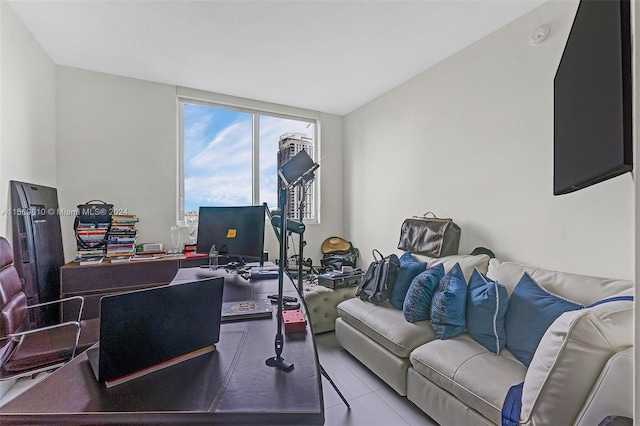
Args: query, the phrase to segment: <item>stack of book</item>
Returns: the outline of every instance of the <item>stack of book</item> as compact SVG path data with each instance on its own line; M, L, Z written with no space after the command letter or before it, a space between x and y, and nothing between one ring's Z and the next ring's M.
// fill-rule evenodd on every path
M113 263L129 260L131 256L135 254L135 244L138 232L136 226L138 219L135 215L113 215L106 250L106 257Z
M101 262L104 258L105 254L105 245L109 224L107 223L84 223L80 222L76 228L77 250L77 256L76 260L82 264L97 263Z
M163 243L143 243L137 245L135 254L131 260L140 260L159 259L164 257L166 253Z

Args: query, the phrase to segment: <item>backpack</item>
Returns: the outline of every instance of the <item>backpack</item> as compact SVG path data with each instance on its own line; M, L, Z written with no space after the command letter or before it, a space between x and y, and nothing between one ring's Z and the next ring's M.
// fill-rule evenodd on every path
M379 304L388 300L393 289L400 266L400 259L394 254L384 257L378 250L374 249L373 254L375 260L371 263L361 281L356 292L356 296L362 300L370 302L375 304ZM376 258L376 253L379 255L380 259Z

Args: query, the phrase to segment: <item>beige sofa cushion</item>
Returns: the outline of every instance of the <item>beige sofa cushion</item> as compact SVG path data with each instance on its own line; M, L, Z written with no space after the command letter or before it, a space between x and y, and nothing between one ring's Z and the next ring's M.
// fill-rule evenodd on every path
M498 282L506 287L509 297L524 274L526 272L533 277L533 274L536 269L535 267L529 266L514 262L507 262L494 258L489 261L487 277Z
M469 334L465 333L454 338L446 340L435 340L419 347L410 354L410 362L416 371L455 396L465 404L476 410L496 424L500 424L502 405L510 387L523 381L526 373L526 367L522 364L505 348L499 355L494 355L481 345L473 340Z
M402 310L397 309L387 302L377 305L363 301L357 298L353 298L342 302L337 306L338 314L345 322L369 337L397 356L403 358L408 358L412 350L419 346L436 338L435 333L429 321L421 321L414 323L407 322L404 318Z
M527 372L522 397L521 423L526 425L545 424L573 424L588 398L602 371L606 364L613 355L633 345L633 301L617 301L605 303L591 308L563 313L547 330L540 343ZM632 289L624 293L631 294Z
M427 267L430 268L439 264L443 264L445 270L445 274L449 272L456 263L460 263L464 275L467 282L469 281L474 269L477 268L481 273L486 274L488 269L490 259L488 255L455 255L439 258L435 258L419 255L412 255L418 260L422 262L427 262Z
M335 328L335 336L340 345L344 348L400 395L404 397L407 393L407 372L410 366L409 358L401 358L395 355L350 325L345 322L342 318L337 318Z
M492 279L497 281L505 286L510 296L524 272L528 272L534 280L547 290L557 295L582 304L587 305L614 295L633 287L633 282L629 280L612 279L547 270L513 262L503 261L494 258L489 261L487 276Z

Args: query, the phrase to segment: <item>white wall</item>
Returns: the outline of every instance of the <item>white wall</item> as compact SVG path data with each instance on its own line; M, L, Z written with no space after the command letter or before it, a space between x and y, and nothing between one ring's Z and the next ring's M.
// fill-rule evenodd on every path
M77 205L96 198L139 216L139 242L164 242L167 247L171 246L170 226L176 223L177 175L177 93L199 96L202 92L106 74L60 66L57 71L58 96L57 100L58 122L58 180L60 205L73 210ZM342 117L318 113L321 121L322 141L320 159L329 151L321 166L321 225L309 225L306 237L308 244L305 255L319 261L321 243L329 234L343 232L341 204L342 197ZM66 260L75 257L75 245L72 228L73 218L62 218ZM266 246L272 259L277 257L278 249L274 234L267 227ZM209 94L229 102L243 102L238 99L222 95ZM264 104L265 108L291 108ZM261 103L246 100L254 106ZM185 232L181 241L187 240Z
M365 265L371 258L371 248L378 248L384 253L395 252L402 220L406 217L432 211L443 217L452 217L463 228L460 252L467 253L477 246L489 247L500 259L520 261L542 267L586 274L627 278L634 278L634 183L630 173L578 192L556 197L552 195L553 173L553 79L577 6L575 1L551 1L348 115L345 119L345 226L348 236L365 256ZM543 23L551 25L551 36L543 43L534 47L529 40L532 29Z
M73 209L79 204L95 199L102 200L139 217L140 242L165 242L170 246L170 225L175 223L176 165L176 102L175 87L65 67L58 67L57 86L58 135L57 139L59 200L61 207ZM73 234L73 217L62 217L65 257L68 261L74 258L76 249Z
M55 102L56 88L54 64L4 1L0 1L0 181L0 235L12 241L10 224L11 218L7 212L11 207L10 199L9 180L22 181L56 187L56 121Z

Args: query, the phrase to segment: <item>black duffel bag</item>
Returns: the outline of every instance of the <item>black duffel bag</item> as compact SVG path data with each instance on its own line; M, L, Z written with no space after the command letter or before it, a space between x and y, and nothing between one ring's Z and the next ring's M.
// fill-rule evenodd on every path
M437 258L458 254L458 250L461 232L460 227L449 218L437 218L434 213L429 212L421 217L415 217L406 219L402 225L400 239L398 245L398 249L416 254L424 255ZM434 217L427 217L430 213Z
M370 264L357 289L356 296L362 300L370 302L375 304L379 304L388 300L393 289L400 266L399 258L394 254L384 257L378 250L374 249L373 254L375 261ZM376 252L379 255L380 259L376 256Z

